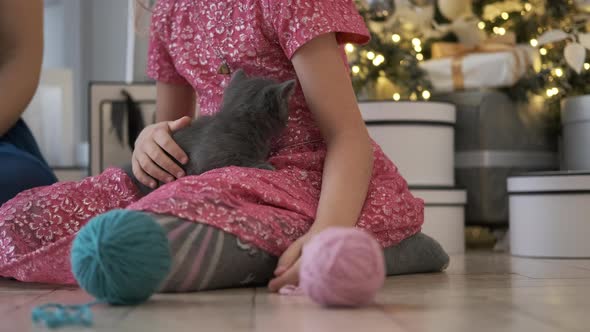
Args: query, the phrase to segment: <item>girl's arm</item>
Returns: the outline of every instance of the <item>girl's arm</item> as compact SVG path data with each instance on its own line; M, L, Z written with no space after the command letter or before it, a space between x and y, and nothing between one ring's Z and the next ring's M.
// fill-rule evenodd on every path
M334 34L330 33L314 39L297 51L292 59L308 105L327 144L327 154L325 161L321 194L315 221L310 232L314 233L330 226L354 226L358 219L365 200L372 171L373 154L369 136L365 125L360 113L354 91Z
M43 53L43 2L39 0L16 1L10 0L0 0L0 133L0 137L6 133L17 121L25 110L36 90L39 82Z
M170 84L161 82L157 82L156 88L157 90L156 103L156 122L169 121L176 120L185 116L194 117L195 115L196 103L196 95L192 86L183 84Z
M144 128L136 140L132 158L132 169L136 178L145 185L154 188L157 180L167 183L184 176L184 171L167 154L183 164L188 161L188 156L176 143L170 134L190 124L190 118L194 116L195 110L196 95L191 85L171 84L157 82L156 123Z
M327 154L325 159L321 193L315 221L308 233L290 246L280 258L274 275L278 276L269 283L269 287L273 292L286 285L298 283L299 259L303 245L315 234L326 228L334 226L351 227L356 224L365 201L373 165L373 151L368 133L361 116L351 82L334 35L330 33L316 38L302 46L293 56L292 61L309 107L327 145Z

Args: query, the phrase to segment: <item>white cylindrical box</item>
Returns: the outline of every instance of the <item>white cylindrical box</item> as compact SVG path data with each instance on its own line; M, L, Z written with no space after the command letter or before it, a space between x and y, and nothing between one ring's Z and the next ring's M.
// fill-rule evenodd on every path
M422 232L437 240L448 254L460 254L465 252L465 207L467 200L466 191L462 189L450 188L409 188L414 196L421 198L425 201L425 220L422 228Z
M511 253L516 256L564 258L590 258L590 172L545 172L543 173L530 173L508 178L509 208L510 240Z
M404 102L376 101L374 102L361 102L359 106L371 137L380 145L384 152L395 164L410 186L454 186L454 126L456 119L455 106L447 103L425 102Z
M590 95L571 97L564 100L562 107L561 118L563 129L563 161L562 170L590 170Z

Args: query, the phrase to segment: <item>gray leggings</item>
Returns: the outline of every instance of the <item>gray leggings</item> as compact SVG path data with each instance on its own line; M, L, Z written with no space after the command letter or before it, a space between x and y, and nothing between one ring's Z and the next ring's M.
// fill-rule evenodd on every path
M154 218L167 232L173 260L171 271L161 287L161 292L184 292L242 287L265 286L272 277L278 258L249 244L242 242L235 236L208 225L190 222L176 217L153 214ZM438 243L420 232L397 245L384 250L387 271L387 275L430 272L442 271L448 263L449 259Z

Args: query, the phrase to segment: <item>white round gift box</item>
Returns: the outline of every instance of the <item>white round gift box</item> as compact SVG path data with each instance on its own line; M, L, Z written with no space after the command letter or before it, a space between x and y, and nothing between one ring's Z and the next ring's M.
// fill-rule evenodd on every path
M360 109L371 137L380 145L384 152L395 164L410 186L454 186L454 127L456 119L455 106L447 103L429 102L368 101L359 103Z
M564 100L561 114L561 118L563 129L563 159L564 165L562 165L562 170L590 170L590 95L571 97Z
M422 232L437 240L448 254L460 254L465 252L465 207L467 200L466 191L462 189L441 187L437 188L420 187L418 188L409 188L415 197L422 198L425 202L424 221Z
M564 258L590 258L590 172L561 172L542 172L525 174L508 178L510 241L511 253L516 256Z

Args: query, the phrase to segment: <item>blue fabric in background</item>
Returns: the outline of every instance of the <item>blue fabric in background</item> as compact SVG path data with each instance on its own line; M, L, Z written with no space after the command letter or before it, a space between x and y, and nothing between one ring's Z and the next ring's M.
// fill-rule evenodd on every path
M22 191L39 186L46 186L58 181L48 164L42 156L38 146L31 132L23 120L21 118L4 136L0 137L0 205L1 205L15 196Z

